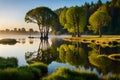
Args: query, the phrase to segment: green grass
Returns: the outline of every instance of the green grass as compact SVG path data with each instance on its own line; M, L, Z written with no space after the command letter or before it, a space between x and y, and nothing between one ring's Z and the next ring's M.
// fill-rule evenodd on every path
M107 46L113 46L120 45L120 36L104 36L100 38L97 36L84 36L80 37L74 37L64 38L64 40L75 42L89 43L93 43L98 44L104 47Z
M11 57L6 58L0 57L0 69L10 68L14 68L18 66L18 62L17 58L12 57L10 58Z
M60 68L55 72L54 72L50 75L46 77L45 77L41 80L99 80L98 76L95 74L91 72L92 73L78 71L74 71L66 68Z
M6 44L13 45L17 43L16 39L5 38L7 39L2 39L0 40L0 44Z

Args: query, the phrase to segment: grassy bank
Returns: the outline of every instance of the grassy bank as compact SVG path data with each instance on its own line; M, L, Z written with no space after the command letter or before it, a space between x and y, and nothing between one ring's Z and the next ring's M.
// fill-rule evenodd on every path
M2 39L0 40L0 44L7 44L12 45L17 43L16 39L5 38L7 39Z
M3 64L7 66L4 66L0 67L0 80L120 80L120 76L119 75L115 75L109 76L107 75L99 78L95 73L91 72L77 70L75 71L76 70L71 70L67 68L60 68L56 70L56 71L51 74L47 76L43 77L46 73L47 75L47 65L39 62L34 63L27 66L28 65L24 66L18 67L17 66L16 64L17 60L16 58L0 58L0 65L2 65ZM13 63L10 65L6 65L6 63L8 64L9 63ZM14 66L15 64L16 66Z
M87 72L75 71L65 68L60 68L55 72L54 72L50 75L46 77L45 77L41 80L99 80L98 76L94 73L90 72L92 73Z
M67 68L60 68L56 70L56 71L49 75L43 78L42 80L120 80L120 75L117 75L113 74L112 76L106 75L102 77L98 77L95 73L91 72L82 71L78 70L77 71L71 70Z
M47 71L47 65L39 62L33 64L27 65L29 66L24 66L18 67L18 63L17 59L13 57L9 58L6 58L0 57L0 80L38 80L43 77L46 73L47 74L48 69Z
M100 38L101 37L95 36L83 36L79 37L71 37L65 38L63 39L67 41L78 42L89 43L93 43L98 44L102 46L110 46L119 45L120 43L120 36L104 36Z

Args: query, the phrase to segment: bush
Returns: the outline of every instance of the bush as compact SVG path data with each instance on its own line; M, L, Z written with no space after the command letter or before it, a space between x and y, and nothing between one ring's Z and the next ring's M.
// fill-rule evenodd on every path
M19 70L16 68L7 68L9 69L0 70L0 80L34 80L34 78L33 74L25 71Z
M29 65L30 67L34 67L40 70L41 70L42 75L46 74L48 72L47 65L43 63L37 62Z
M18 62L16 58L13 57L9 58L4 58L0 57L0 69L1 67L0 72L0 80L39 80L43 75L44 74L48 73L47 72L47 65L42 63L35 63L28 66L25 66L17 67L17 62Z
M2 39L0 40L0 44L7 44L12 45L17 43L16 39L11 39L7 38L9 39L5 38L7 39Z
M55 72L54 72L50 75L46 77L45 77L41 80L99 80L98 76L97 75L93 73L83 72L79 71L75 71L65 68L60 68Z
M38 69L33 67L25 66L21 66L23 67L15 68L9 68L1 70L0 71L0 80L39 80L39 79L41 76L41 71Z
M7 58L0 57L0 69L11 68L13 68L18 66L18 62L17 58L11 57L10 59L9 57Z
M25 66L21 66L23 67L19 67L18 70L21 72L22 71L26 72L30 74L32 74L32 75L35 80L40 78L41 76L41 70L33 67Z

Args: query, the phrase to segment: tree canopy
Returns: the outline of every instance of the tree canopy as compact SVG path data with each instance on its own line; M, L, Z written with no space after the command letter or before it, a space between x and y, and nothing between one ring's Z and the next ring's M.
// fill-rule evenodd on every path
M89 20L90 26L88 26L89 29L94 31L94 33L99 32L100 38L102 36L101 32L101 28L105 26L107 26L107 25L109 22L111 18L107 12L103 11L96 11L95 13L90 16Z
M67 10L63 10L63 11L60 16L59 19L60 19L60 23L64 26L64 28L68 30L69 32L74 33L74 37L76 34L76 32L79 37L81 35L79 33L84 31L84 27L86 24L86 10L84 8L76 6L77 7L72 7Z
M47 7L38 7L36 8L31 10L27 12L25 18L25 22L30 23L36 23L38 25L41 35L41 37L48 37L49 27L53 27L58 20L57 21L58 17L57 14L55 14L52 10Z

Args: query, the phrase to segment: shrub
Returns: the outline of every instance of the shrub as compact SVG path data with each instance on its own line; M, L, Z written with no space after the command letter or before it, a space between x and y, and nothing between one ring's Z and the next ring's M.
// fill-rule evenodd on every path
M23 67L19 67L18 69L20 72L23 71L33 75L33 77L35 80L40 78L41 76L41 70L38 69L33 67L27 66L21 66Z
M7 58L0 57L0 69L11 68L13 68L18 66L18 62L17 58L11 57L10 59L9 57Z
M93 73L83 72L79 71L75 71L65 68L60 68L55 72L54 72L50 75L46 77L45 77L41 80L98 80L98 76L97 75Z
M34 67L40 70L41 70L42 74L43 75L47 73L48 72L47 65L43 63L37 62L34 63L29 65L30 67Z
M34 80L34 78L33 74L25 71L19 70L16 68L7 68L9 69L0 70L0 80Z

